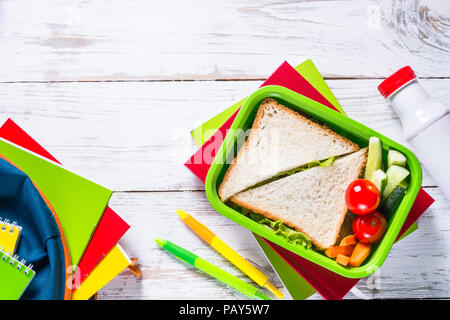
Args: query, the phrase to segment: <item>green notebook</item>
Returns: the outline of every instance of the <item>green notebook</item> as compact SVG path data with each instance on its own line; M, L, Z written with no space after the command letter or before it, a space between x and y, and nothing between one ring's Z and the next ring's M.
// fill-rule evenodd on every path
M50 202L54 209L60 221L68 246L72 264L77 266L105 209L112 194L112 191L77 175L48 160L44 159L37 155L24 150L19 147L0 138L0 153L21 170L28 175L35 184Z
M262 240L258 236L254 235L256 240L289 292L292 298L296 300L303 300L310 296L316 292L298 273L267 244ZM341 106L312 61L309 59L294 68L327 99L334 107L344 114L345 113ZM204 144L240 106L245 98L233 105L207 121L198 127L190 132L199 147ZM415 223L402 235L401 239L417 229L417 224Z
M0 300L18 300L26 289L32 280L35 275L35 273L31 268L26 266L22 263L17 260L17 258L12 257L1 250L0 251Z

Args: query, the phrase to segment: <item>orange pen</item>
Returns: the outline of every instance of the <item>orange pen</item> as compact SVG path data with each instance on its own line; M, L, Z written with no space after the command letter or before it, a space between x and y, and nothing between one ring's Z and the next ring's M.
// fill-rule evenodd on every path
M283 298L283 293L278 290L275 286L270 283L268 277L256 268L220 239L205 226L188 214L181 210L177 210L178 214L185 224L186 224L198 235L228 260L232 263L259 285L266 288L279 298Z

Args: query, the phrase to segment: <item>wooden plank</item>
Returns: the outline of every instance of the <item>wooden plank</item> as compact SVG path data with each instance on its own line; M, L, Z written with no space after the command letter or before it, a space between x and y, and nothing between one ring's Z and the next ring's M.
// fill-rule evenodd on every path
M152 238L158 237L168 239L185 247L248 282L250 280L245 276L188 229L176 215L175 210L181 207L210 227L217 235L273 278L273 272L248 230L243 228L215 212L209 204L203 192L121 192L114 194L111 203L112 207L125 216L133 226L120 243L130 255L139 257L140 264L143 270L143 279L137 280L126 270L100 291L99 298L104 299L234 299L242 297L229 288L196 271L175 259L157 247ZM427 298L450 297L450 289L448 285L450 278L450 218L448 214L449 202L437 188L426 189L437 200L419 221L419 230L406 238L394 246L380 272L380 287L372 289L367 283L367 279L361 280L357 287L370 298ZM282 286L276 277L274 281L277 287ZM346 298L356 298L350 292Z
M450 77L450 63L448 56L450 45L449 31L450 5L449 1L386 1L378 3L370 0L281 2L272 0L255 2L250 0L181 1L171 0L157 2L143 0L125 1L115 0L99 1L45 0L5 0L1 2L0 39L0 81L69 81L207 79L263 79L285 59L294 64L311 57L326 77L334 78L351 77L385 77L400 67L409 64L423 77Z
M2 117L12 117L28 132L35 137L71 170L118 191L187 190L203 190L203 185L182 165L197 148L188 131L240 99L258 87L261 81L196 81L192 82L62 83L26 83L4 84L0 87L0 108ZM400 142L405 143L400 127L398 117L375 89L380 80L329 80L329 84L349 116ZM424 86L439 102L448 103L450 96L448 79L422 80ZM423 184L427 186L436 185L425 170Z

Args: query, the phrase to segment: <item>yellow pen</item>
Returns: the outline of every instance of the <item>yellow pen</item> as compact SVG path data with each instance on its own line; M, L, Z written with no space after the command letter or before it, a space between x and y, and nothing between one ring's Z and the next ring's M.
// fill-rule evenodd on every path
M246 274L260 286L266 288L279 298L283 298L283 293L278 290L275 286L270 283L268 277L256 268L220 239L205 226L188 214L181 210L177 210L178 214L185 224L186 224L198 235L215 249L228 260L241 270L242 272Z

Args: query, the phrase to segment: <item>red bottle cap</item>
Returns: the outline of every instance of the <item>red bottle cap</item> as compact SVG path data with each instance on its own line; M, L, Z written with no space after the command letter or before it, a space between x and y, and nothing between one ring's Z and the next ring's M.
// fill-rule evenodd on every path
M394 92L399 88L410 81L416 79L416 76L413 70L409 66L405 66L393 74L382 82L378 87L379 92L386 98L387 98Z

